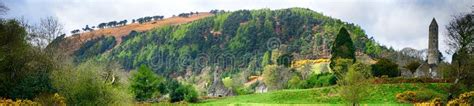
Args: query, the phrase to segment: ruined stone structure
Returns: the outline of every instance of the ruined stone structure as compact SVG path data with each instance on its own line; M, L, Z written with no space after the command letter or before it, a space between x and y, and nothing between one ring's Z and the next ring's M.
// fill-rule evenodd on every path
M439 58L438 41L438 26L436 21L434 17L429 27L429 36L427 60L427 62L421 64L418 68L414 74L415 77L422 77L439 78L440 75L438 75L439 73L437 67L437 66L439 62Z
M215 70L214 69L213 77L213 81L211 85L209 87L207 92L209 97L219 97L230 96L234 95L234 91L233 93L232 90L226 88L223 83L220 76L221 76L223 69L217 66Z

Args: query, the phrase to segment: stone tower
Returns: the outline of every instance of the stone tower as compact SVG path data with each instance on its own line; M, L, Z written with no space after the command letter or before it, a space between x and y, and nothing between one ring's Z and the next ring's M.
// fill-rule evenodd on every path
M440 78L439 72L438 71L437 66L439 62L439 58L438 41L438 26L436 21L434 17L429 26L429 34L428 51L427 62L421 64L417 69L415 73L413 73L414 77L423 77L436 78Z
M429 33L428 56L427 61L428 59L428 64L432 64L437 65L439 63L439 59L438 42L438 26L436 21L435 18L433 18L429 27Z

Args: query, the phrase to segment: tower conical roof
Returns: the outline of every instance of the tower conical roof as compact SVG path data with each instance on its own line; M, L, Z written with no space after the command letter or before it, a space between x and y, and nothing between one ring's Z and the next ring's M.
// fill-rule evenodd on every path
M437 27L438 26L436 21L434 17L431 22L430 27Z

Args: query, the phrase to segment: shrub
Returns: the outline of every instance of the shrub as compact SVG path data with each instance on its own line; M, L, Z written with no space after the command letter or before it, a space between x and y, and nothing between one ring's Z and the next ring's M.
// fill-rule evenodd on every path
M349 69L349 67L353 64L353 60L351 59L346 59L340 58L338 59L334 60L336 61L331 61L331 64L335 64L334 65L332 68L333 71L338 78L343 76Z
M222 81L225 87L231 89L233 85L233 81L230 77L226 77L222 79Z
M396 97L399 102L406 103L416 103L429 102L434 99L437 98L443 98L443 96L442 95L437 93L433 91L404 91L406 92L396 94ZM444 100L446 99L441 99Z
M199 96L197 92L193 86L191 85L185 85L179 84L177 88L171 91L169 95L170 95L171 102L178 102L184 100L188 102L197 102L198 100L198 96Z
M340 88L339 93L342 98L351 103L354 105L354 104L358 104L360 101L365 99L369 93L368 90L370 88L370 84L368 79L366 78L362 72L354 70L355 69L351 69L341 78L343 79L338 80L339 90Z
M162 83L163 79L155 74L155 73L151 71L151 69L143 65L136 71L132 72L131 83L130 89L134 95L136 100L141 101L152 99L157 96L158 96L160 92L159 89L160 83Z
M301 84L301 80L299 76L297 75L293 75L292 77L288 82L288 88L293 89L299 88Z
M387 59L383 58L381 59L379 59L376 64L374 64L370 67L372 67L372 75L376 77L380 77L384 75L387 75L389 77L396 77L400 75L400 70L399 72L398 66L397 64Z
M361 73L365 76L363 77L370 78L372 77L371 71L371 67L370 66L363 63L357 62L353 64L352 64L349 69L349 70L353 70Z
M197 102L198 100L198 95L199 97L198 93L193 86L189 85L184 85L186 86L182 86L186 88L186 92L184 98L185 101L190 102Z
M320 74L312 74L308 80L306 80L302 86L302 88L307 88L320 87L334 85L336 84L336 81L337 79L335 75L331 73L324 73Z
M56 105L65 106L66 104L66 98L62 96L57 93L52 94L46 93L42 94L41 94L36 97L35 97L34 101L39 103L43 105Z
M51 76L53 80L53 86L57 89L59 94L64 96L68 104L81 105L87 105L110 104L123 104L130 103L133 97L129 93L127 88L126 83L117 83L122 81L114 81L110 82L107 80L107 76L110 75L118 80L125 80L124 76L118 76L120 75L124 75L119 72L111 70L106 70L105 65L96 62L92 62L88 61L88 62L83 63L78 66L74 68L69 67L61 68L64 70L54 70Z
M285 83L280 83L283 82L287 82L291 74L289 69L283 66L272 65L268 65L264 67L264 71L263 71L262 75L264 78L264 82L269 88L270 89L280 89L284 87L286 87Z
M459 96L459 97L452 100L448 102L448 106L453 105L462 105L460 106L467 105L465 106L474 104L474 91L469 91L471 92L466 92L460 95Z
M3 106L21 106L25 105L27 106L31 105L35 106L40 105L39 103L29 100L25 99L27 100L16 99L18 100L14 101L10 99L6 99L0 98L0 105Z

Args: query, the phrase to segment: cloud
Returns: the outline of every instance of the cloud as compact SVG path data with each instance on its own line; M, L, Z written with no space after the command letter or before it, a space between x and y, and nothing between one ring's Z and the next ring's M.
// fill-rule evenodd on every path
M174 14L193 11L208 11L212 9L220 9L232 11L242 9L257 9L266 8L277 9L295 7L300 7L309 8L329 16L360 25L366 31L369 36L373 37L379 42L387 46L399 49L410 47L417 49L422 49L427 48L428 26L432 18L435 17L440 27L440 50L444 52L447 48L444 43L445 26L450 20L453 15L464 12L470 11L474 1L470 0L412 0L406 1L384 0L375 1L369 0L320 0L316 1L308 0L230 0L99 0L6 0L5 3L11 9L7 17L18 17L22 16L34 23L38 21L40 17L55 16L64 24L67 31L84 27L86 25L95 25L101 22L105 22L115 20L131 19L144 16L157 15L164 15L168 17Z

